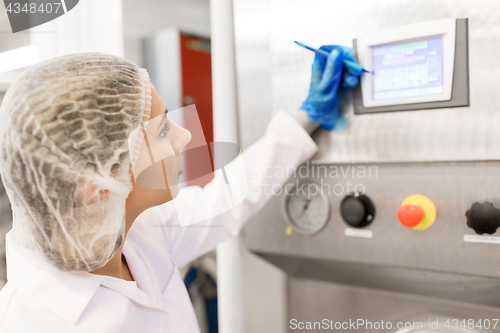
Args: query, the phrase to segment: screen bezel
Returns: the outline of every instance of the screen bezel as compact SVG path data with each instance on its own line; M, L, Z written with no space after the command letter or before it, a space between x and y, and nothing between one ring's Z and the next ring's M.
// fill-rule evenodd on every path
M446 101L451 99L455 49L456 19L445 19L441 20L410 25L384 31L361 37L357 40L358 58L361 65L370 72L372 69L372 47L377 46L391 44L396 44L437 37L441 37L442 41L443 73L443 93L423 96L417 96L393 99L373 100L373 80L371 74L364 74L361 80L361 85L364 107L375 107L379 106L421 103L439 101Z

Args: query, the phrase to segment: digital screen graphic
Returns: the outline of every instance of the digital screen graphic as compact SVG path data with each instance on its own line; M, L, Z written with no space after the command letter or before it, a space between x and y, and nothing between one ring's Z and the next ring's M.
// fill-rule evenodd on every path
M382 100L434 95L443 93L443 70L442 37L429 38L431 39L386 45L374 46L372 48L373 90L373 100Z

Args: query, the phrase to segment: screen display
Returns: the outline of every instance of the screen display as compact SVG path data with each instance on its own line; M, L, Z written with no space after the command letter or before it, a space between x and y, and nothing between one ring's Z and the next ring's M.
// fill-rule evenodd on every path
M372 48L373 90L373 100L382 100L423 96L439 94L443 94L443 72L442 37L434 37L429 39L424 40L386 45L374 46Z

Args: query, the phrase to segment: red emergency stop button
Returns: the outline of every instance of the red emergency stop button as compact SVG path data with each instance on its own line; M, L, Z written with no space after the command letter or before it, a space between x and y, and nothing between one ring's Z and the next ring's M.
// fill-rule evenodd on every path
M399 221L403 226L418 230L423 230L429 228L434 222L436 218L436 208L433 202L426 196L418 194L414 194L409 196L403 200L397 212L397 217Z
M424 217L424 213L423 209L419 206L415 205L403 205L399 207L397 213L397 217L399 221L402 225L406 227L411 228L419 224L423 217Z

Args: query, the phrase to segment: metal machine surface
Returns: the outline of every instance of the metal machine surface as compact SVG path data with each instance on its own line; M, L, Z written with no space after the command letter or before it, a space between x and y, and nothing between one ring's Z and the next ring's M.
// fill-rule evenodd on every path
M245 228L246 245L252 251L287 272L287 300L288 318L304 322L320 321L325 318L341 322L362 318L373 321L405 321L461 319L481 320L500 318L500 270L497 258L500 248L498 231L489 236L471 220L477 210L481 212L500 207L500 133L496 126L500 122L498 85L500 64L494 60L500 50L500 14L495 1L380 0L330 1L235 0L235 30L242 140L244 149L260 137L273 113L281 109L289 111L298 108L307 95L313 55L294 45L294 39L316 47L322 44L352 45L352 41L366 34L416 23L451 18L468 20L468 54L470 105L435 109L418 108L412 111L363 114L354 114L353 97L347 92L340 102L350 125L341 131L315 133L314 138L320 149L287 183L290 189L303 183L314 184L322 191L315 204L317 214L306 223L297 222L301 213L293 210L285 192L279 192ZM435 219L423 228L404 227L397 214L413 194L425 197L435 209ZM443 329L448 332L500 331L500 326L490 327ZM399 331L396 327L382 329L361 327L358 331ZM424 328L419 331L436 332L441 328ZM344 202L349 195L351 204L347 209ZM321 203L326 196L328 211ZM304 329L289 329L293 331L315 331Z

